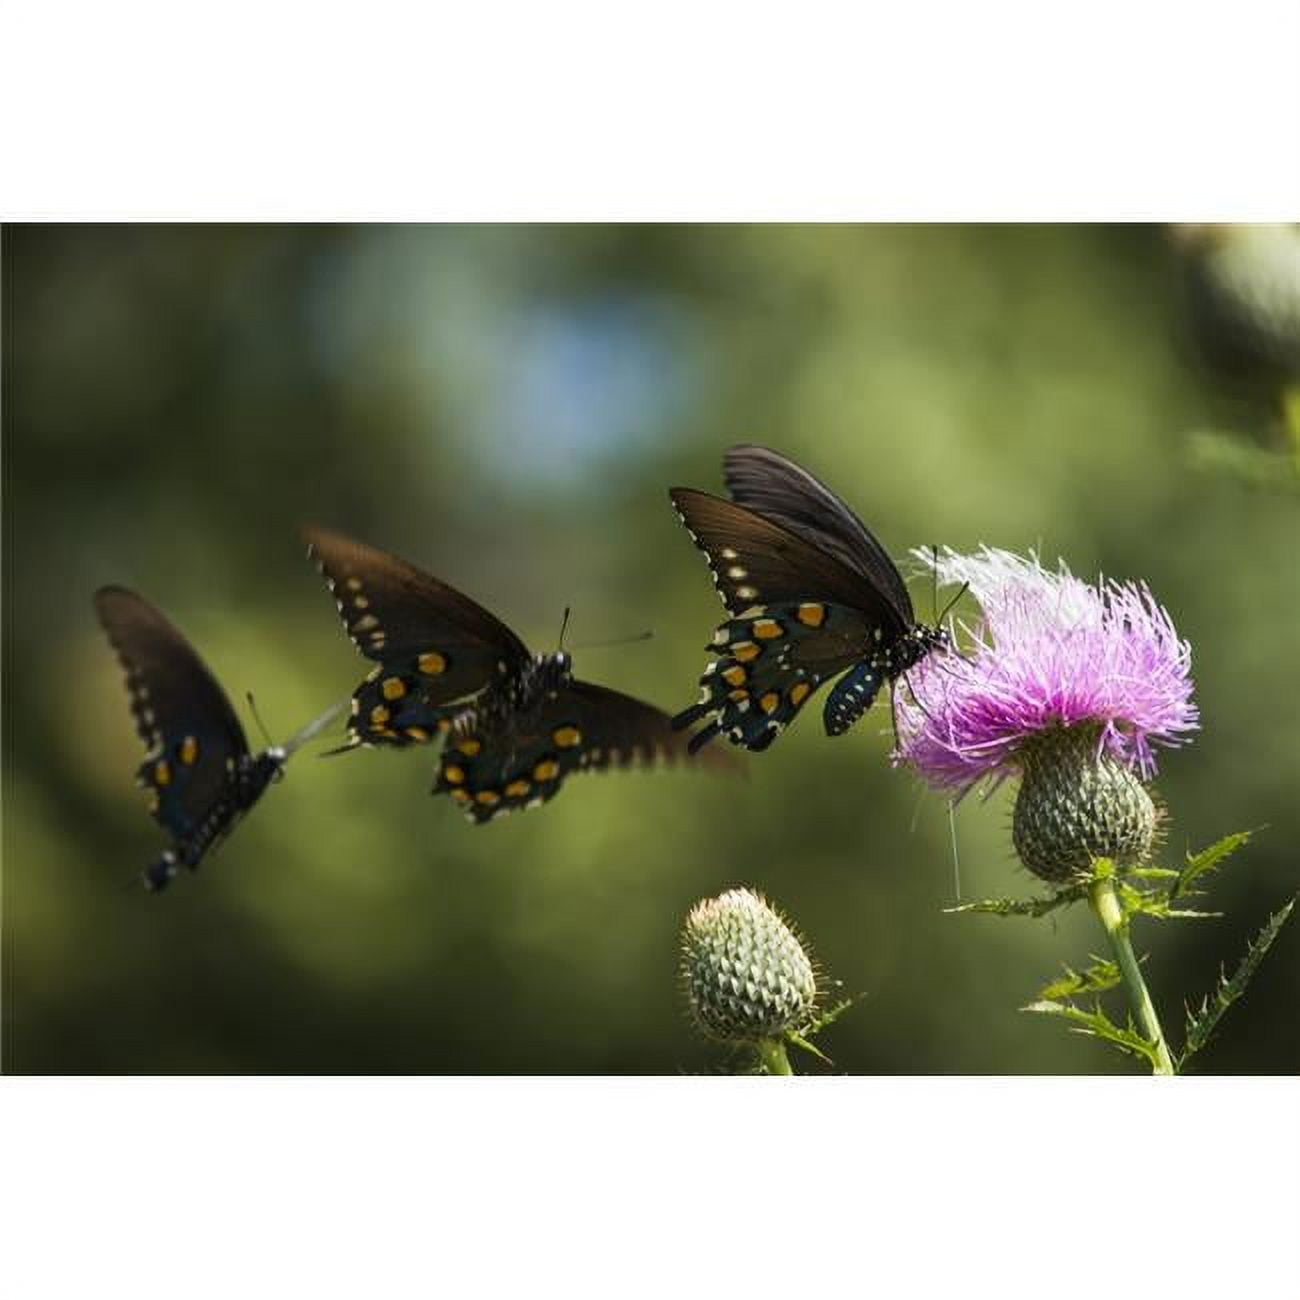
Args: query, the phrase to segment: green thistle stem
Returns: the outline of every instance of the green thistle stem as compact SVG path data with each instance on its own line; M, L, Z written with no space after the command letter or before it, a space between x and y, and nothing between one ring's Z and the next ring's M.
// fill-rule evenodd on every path
M1157 1056L1153 1074L1174 1075L1175 1068L1152 1001L1130 942L1128 921L1125 917L1110 876L1095 880L1089 887L1089 900L1112 946L1131 1004L1146 1037L1155 1045Z
M761 1060L768 1074L773 1075L794 1075L789 1061L784 1042L779 1039L762 1039L757 1045Z

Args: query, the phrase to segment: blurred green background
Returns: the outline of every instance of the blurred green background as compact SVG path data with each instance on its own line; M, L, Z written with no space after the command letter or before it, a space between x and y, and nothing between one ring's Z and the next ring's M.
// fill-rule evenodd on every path
M90 593L108 581L136 587L178 622L233 697L250 688L277 739L350 690L364 670L296 536L300 524L319 521L404 555L485 603L536 649L553 649L564 605L572 605L571 644L654 628L653 642L575 652L577 672L675 710L692 700L719 608L704 565L666 503L669 484L721 490L719 455L731 441L763 440L803 461L845 496L899 558L915 544L1038 546L1085 576L1146 577L1192 643L1203 730L1193 747L1163 757L1173 854L1237 828L1268 826L1214 888L1224 919L1138 933L1166 1025L1181 1043L1181 998L1200 994L1298 884L1297 499L1188 468L1187 432L1208 425L1257 426L1269 413L1190 362L1170 241L1158 227L371 227L135 227L15 227L4 231L4 1067L11 1072L697 1072L727 1059L689 1028L675 981L678 926L693 900L739 882L758 886L800 923L829 973L867 996L821 1043L848 1073L1127 1071L1100 1045L1017 1011L1064 960L1080 964L1103 940L1081 910L1044 922L941 915L954 891L946 805L888 764L887 710L833 742L821 734L820 703L740 781L679 772L575 777L548 807L476 830L445 800L431 800L432 750L299 758L218 854L160 898L124 887L162 843L131 780L140 755L118 667L91 614ZM1300 1067L1300 926L1292 923L1202 1059L1203 1072L1291 1072ZM956 819L967 895L1029 893L1034 885L1011 856L1007 794L962 805ZM929 586L915 583L917 610L931 613Z

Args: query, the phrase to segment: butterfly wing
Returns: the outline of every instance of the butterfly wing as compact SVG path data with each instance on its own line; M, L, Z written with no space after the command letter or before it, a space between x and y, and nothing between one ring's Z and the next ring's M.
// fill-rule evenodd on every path
M669 493L678 514L699 549L704 553L723 603L734 618L755 607L802 601L818 601L858 609L874 624L878 624L894 635L904 629L892 601L873 585L818 545L744 507L695 489L675 488Z
M478 825L508 812L534 807L554 797L566 776L578 771L595 771L659 762L670 764L689 757L688 738L674 731L669 716L655 707L612 689L572 679L566 686L499 734L480 734L470 730L448 739L433 792L445 793L461 804L468 818ZM710 756L712 767L735 767L724 755Z
M181 844L197 834L231 798L236 773L249 754L244 732L223 690L183 635L155 608L137 594L121 587L105 587L96 593L94 608L125 670L132 715L149 753L139 770L139 781L153 792L151 811L162 826Z
M401 745L428 740L455 713L448 706L475 694L496 679L517 671L529 659L527 648L507 626L467 596L394 555L324 529L305 530L310 552L327 580L348 633L359 651L380 665L354 693L349 731L351 744L380 742Z
M726 622L715 633L711 647L716 657L709 662L701 678L699 702L675 716L672 724L680 729L704 718L710 719L688 742L693 752L721 733L736 744L757 752L769 746L825 681L863 659L874 639L874 633L858 610L825 602L802 602L766 606Z
M731 447L724 456L724 477L733 501L798 534L864 577L890 602L901 626L910 627L914 620L913 606L904 581L889 554L852 509L841 498L809 472L775 450L748 444Z

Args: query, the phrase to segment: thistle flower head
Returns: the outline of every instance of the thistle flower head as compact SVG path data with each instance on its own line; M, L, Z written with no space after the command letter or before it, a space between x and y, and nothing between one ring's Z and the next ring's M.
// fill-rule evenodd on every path
M814 967L798 936L760 894L742 887L697 903L686 917L682 942L682 977L691 1009L700 1027L711 1036L731 1042L757 1042L800 1031L812 1018L818 993Z
M960 795L985 778L995 783L1013 774L1022 777L1013 815L1013 840L1023 864L1041 878L1057 884L1087 871L1094 858L1107 857L1124 866L1146 860L1154 842L1160 816L1143 782L1156 773L1154 745L1179 745L1198 724L1190 674L1190 647L1179 639L1170 618L1144 584L1080 581L1063 564L1049 572L1037 559L986 548L967 557L947 551L932 563L943 582L967 582L983 616L967 633L973 647L967 656L933 655L908 673L908 686L897 698L899 761L912 764L931 785Z
M1042 734L1086 725L1098 753L1150 780L1156 770L1154 745L1178 745L1198 726L1190 670L1190 646L1179 638L1170 617L1144 584L1103 581L1091 585L1072 575L1063 563L1054 571L1044 569L1037 558L986 548L967 557L948 550L933 559L918 550L917 557L933 565L943 583L968 583L983 617L965 631L973 645L967 655L933 655L908 672L908 686L897 694L899 761L911 764L934 787L962 794L986 777L995 781L1023 772L1031 743Z

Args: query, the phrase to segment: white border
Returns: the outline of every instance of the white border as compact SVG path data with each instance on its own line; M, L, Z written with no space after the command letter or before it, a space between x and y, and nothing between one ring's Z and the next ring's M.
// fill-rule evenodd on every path
M1061 8L1021 0L910 5L665 0L643 8L558 0L552 4L313 6L235 0L209 7L128 0L112 6L49 0L8 9L0 117L5 126L0 213L12 218L311 219L881 220L1294 219L1300 211L1294 137L1300 114L1300 8L1291 1L1109 0Z
M1295 1080L1005 1079L673 1079L652 1080L7 1080L0 1088L5 1293L27 1300L78 1296L222 1300L235 1296L348 1298L565 1296L566 1300L759 1295L983 1296L1094 1300L1096 1296L1177 1295L1182 1300L1285 1293L1295 1286L1294 1230L1299 1217L1300 1100Z

